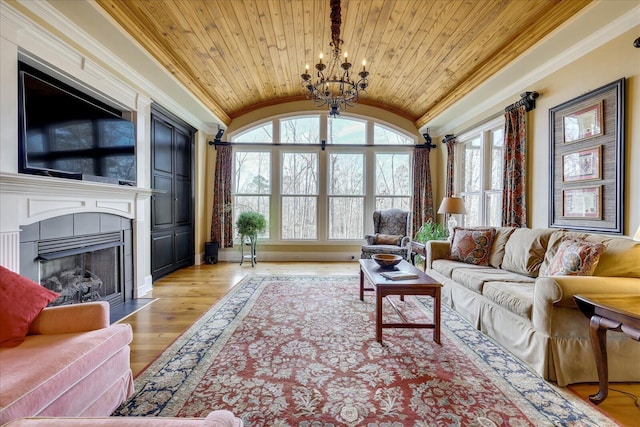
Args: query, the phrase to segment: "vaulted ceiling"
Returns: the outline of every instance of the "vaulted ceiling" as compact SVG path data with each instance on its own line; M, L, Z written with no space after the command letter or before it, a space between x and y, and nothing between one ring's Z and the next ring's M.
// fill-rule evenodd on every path
M459 100L589 4L589 0L342 0L341 38L352 62L357 65L366 58L370 85L367 96L359 102L389 110L413 121L418 128ZM233 119L255 109L283 102L305 99L300 77L307 63L312 67L321 51L327 58L331 36L329 0L96 0L101 7L223 122L228 125Z

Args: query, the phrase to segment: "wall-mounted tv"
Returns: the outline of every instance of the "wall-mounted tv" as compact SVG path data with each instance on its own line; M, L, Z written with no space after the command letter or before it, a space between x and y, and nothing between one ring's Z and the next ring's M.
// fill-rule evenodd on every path
M19 62L19 172L75 179L82 179L127 185L136 185L135 128L134 123L123 118L121 112L24 63Z

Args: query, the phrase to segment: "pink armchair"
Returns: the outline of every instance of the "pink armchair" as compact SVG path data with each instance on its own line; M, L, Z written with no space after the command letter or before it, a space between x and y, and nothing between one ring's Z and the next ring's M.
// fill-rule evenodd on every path
M109 324L109 304L104 301L44 308L30 325L25 341L16 347L0 348L0 425L20 417L41 416L108 416L133 393L133 379L129 360L132 331L129 324Z

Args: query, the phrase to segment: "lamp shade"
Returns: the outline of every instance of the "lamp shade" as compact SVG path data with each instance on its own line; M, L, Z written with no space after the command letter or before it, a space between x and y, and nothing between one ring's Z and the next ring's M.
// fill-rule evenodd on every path
M633 238L634 240L639 241L640 241L640 226L639 226Z
M438 210L437 214L466 214L466 212L463 199L460 197L444 197Z

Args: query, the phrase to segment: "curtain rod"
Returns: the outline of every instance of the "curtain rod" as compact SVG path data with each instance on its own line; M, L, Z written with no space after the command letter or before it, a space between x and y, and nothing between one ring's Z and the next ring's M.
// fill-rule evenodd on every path
M458 135L462 135L480 126L485 123L497 118L501 116L505 113L517 108L522 105L526 105L526 111L530 111L535 109L535 99L539 98L539 93L536 91L532 91L520 94L521 99L510 105L505 108L503 112L499 112L494 114L482 121L467 128L462 131L458 132ZM450 139L456 137L452 134L445 136L441 142L446 144Z
M539 98L539 93L536 91L529 92L525 92L520 95L521 99L510 105L506 107L504 111L508 112L518 108L524 105L527 112L535 109L535 99Z
M325 139L319 144L276 143L267 142L245 143L237 143L217 141L208 141L208 145L213 145L216 150L218 146L262 146L266 147L281 146L317 147L321 147L323 152L327 146ZM365 145L361 144L331 144L332 147L362 148L392 147L399 148L405 147L418 148L426 148L427 144L400 145L396 144L375 144L373 145L369 144Z

